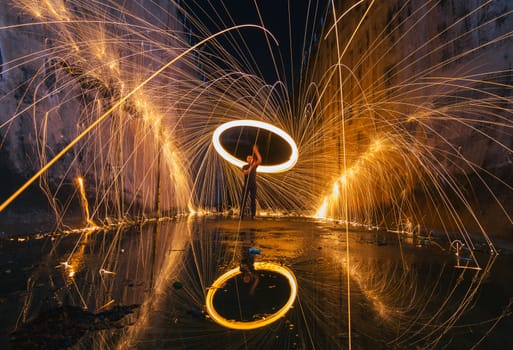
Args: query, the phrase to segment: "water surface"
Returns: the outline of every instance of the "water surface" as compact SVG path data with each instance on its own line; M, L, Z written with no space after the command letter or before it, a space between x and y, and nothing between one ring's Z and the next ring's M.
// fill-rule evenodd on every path
M463 249L458 259L448 242L352 227L349 231L341 224L291 218L284 219L268 218L243 222L230 218L205 217L161 222L88 233L50 234L2 240L1 253L2 284L1 288L2 342L21 347L44 343L63 348L74 344L80 348L185 349L323 349L346 348L350 342L355 349L442 348L456 349L477 348L513 348L508 332L512 329L511 307L513 292L512 257L507 250L497 257L476 250L477 261L467 259L468 252ZM287 315L270 325L249 331L229 329L212 321L205 309L205 297L211 284L226 271L238 267L251 248L260 253L251 255L256 261L280 264L293 272L298 284L298 295ZM241 275L228 282L216 296L215 306L228 319L245 322L264 318L276 311L288 296L290 289L282 277L260 270L260 281L251 297Z

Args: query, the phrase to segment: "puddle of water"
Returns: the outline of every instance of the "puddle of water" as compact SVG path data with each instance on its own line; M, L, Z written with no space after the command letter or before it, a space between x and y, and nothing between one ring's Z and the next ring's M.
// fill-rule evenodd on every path
M204 218L198 221L188 220L151 224L114 231L2 241L0 260L2 277L0 310L2 314L2 343L7 343L14 326L31 325L34 337L53 339L57 333L52 327L65 326L74 331L58 344L74 344L94 348L113 348L115 344L121 347L167 349L237 349L324 349L346 347L349 342L356 348L384 349L421 347L430 348L470 348L474 343L484 347L505 348L513 346L508 334L511 328L512 264L512 255L499 255L495 260L488 255L477 255L482 270L455 268L470 263L454 256L447 244L431 245L400 239L395 234L372 231L351 231L347 234L336 225L306 220L262 220L241 222L231 219ZM286 266L295 274L298 285L298 297L285 316L268 326L247 331L229 329L214 322L205 310L205 298L211 284L226 271L238 267L252 247L254 262L270 262ZM216 306L226 318L240 320L265 317L282 304L288 290L279 277L261 271L261 279L251 299L240 276L229 281L215 299ZM70 312L60 314L44 328L38 327L36 316L49 314L60 307L70 305L85 311L73 322ZM115 307L134 307L128 312L110 313L110 322L105 322L105 313ZM349 237L349 254L345 249Z

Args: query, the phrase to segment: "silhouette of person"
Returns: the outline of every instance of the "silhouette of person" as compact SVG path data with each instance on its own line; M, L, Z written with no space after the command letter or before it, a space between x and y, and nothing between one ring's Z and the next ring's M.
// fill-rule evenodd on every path
M240 215L240 219L243 219L245 209L247 200L249 195L250 201L251 218L254 219L256 212L256 203L257 181L257 170L258 166L262 163L262 158L257 146L256 143L253 147L253 155L248 155L246 161L248 162L242 167L242 171L244 174L244 183L242 191L241 200Z

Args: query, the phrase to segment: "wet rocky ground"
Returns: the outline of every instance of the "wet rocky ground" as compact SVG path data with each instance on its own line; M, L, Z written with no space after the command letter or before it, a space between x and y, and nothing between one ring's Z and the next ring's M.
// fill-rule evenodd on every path
M352 227L348 230L340 223L320 222L302 218L260 218L256 220L239 221L233 218L206 217L196 220L178 220L89 232L41 233L0 238L0 272L2 279L0 290L0 341L3 348L113 348L117 344L136 349L263 349L323 349L345 347L350 340L355 348L393 349L398 348L513 348L509 333L512 328L513 279L511 250L502 247L500 256L490 256L484 247L473 252L462 248L458 257L445 241ZM286 316L269 326L247 331L229 330L210 319L205 307L205 293L219 275L238 266L247 246L256 250L255 261L268 261L288 267L296 276L298 287L298 298ZM281 283L269 283L264 276L255 296L274 295ZM257 313L244 318L267 317L278 307L272 303L257 302ZM231 300L249 300L231 286L226 288ZM219 305L232 318L237 318L238 305Z

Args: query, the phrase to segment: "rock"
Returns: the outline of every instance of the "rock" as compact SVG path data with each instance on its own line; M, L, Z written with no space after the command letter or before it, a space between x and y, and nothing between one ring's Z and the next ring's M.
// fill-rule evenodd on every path
M20 325L17 330L10 335L10 347L16 349L32 349L36 348L51 349L58 349L69 348L78 342L86 333L100 330L121 328L125 326L123 320L125 316L133 312L140 305L119 306L115 306L108 310L98 313L93 313L75 306L64 305L44 312L40 314L28 322Z

